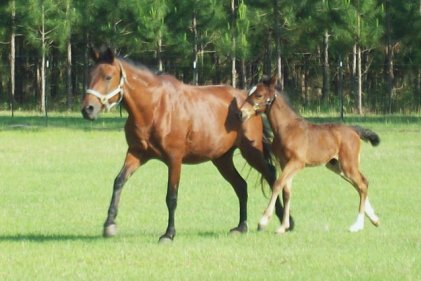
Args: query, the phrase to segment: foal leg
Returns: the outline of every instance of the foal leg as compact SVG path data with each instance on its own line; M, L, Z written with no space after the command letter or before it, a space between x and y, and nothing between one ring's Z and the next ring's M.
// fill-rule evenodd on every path
M246 181L243 179L236 169L233 162L233 151L235 150L231 150L225 154L221 157L217 159L213 160L213 163L224 178L226 180L231 184L238 198L239 202L239 213L240 217L238 226L230 230L231 233L244 233L248 231L247 218L247 199L248 201L247 185Z
M339 175L354 186L360 196L359 213L355 222L349 229L352 232L356 232L362 230L364 227L364 212L373 224L373 225L378 226L379 222L379 218L375 213L373 208L368 198L367 192L368 190L368 182L361 172L356 167L352 168L345 164L341 165L338 160L333 159L325 166L329 169Z
M368 182L361 172L360 172L356 166L348 168L346 166L342 168L344 172L344 176L349 180L359 194L360 199L359 208L359 212L356 219L355 223L350 226L349 231L352 232L357 232L363 230L364 226L364 214L367 214L372 223L377 226L379 222L379 220L372 207L368 199L367 193L368 191Z
M276 234L282 234L286 232L286 231L290 229L290 205L292 193L291 194L292 188L292 177L286 182L285 186L282 191L282 195L284 206L284 214L281 225L276 231Z
M298 161L289 161L285 166L283 171L279 178L275 182L272 190L272 194L268 206L264 212L262 217L259 222L258 229L260 230L264 229L267 225L273 213L276 201L280 193L284 189L286 185L289 185L285 194L286 195L284 200L285 206L284 213L281 226L285 231L289 226L289 216L290 196L290 192L292 180L295 174L304 167L304 164ZM279 232L282 232L282 229L279 229Z
M251 166L260 173L269 185L272 190L276 179L276 171L275 167L266 161L263 156L263 152L255 147L248 145L250 146L243 145L240 149L242 155ZM284 216L284 210L280 201L279 196L275 203L275 212L281 223ZM292 230L294 223L292 216L290 219L291 225Z
M140 165L140 159L139 155L136 155L129 150L126 155L123 167L122 168L118 175L115 179L114 183L112 196L110 204L108 211L108 215L106 220L104 224L103 235L105 237L113 237L116 233L116 228L115 219L117 215L118 211L118 206L122 189L124 185L128 179L135 171Z
M167 188L166 203L168 210L168 223L167 228L165 233L160 237L159 242L160 243L171 241L174 239L176 233L175 226L175 211L177 206L178 188L180 179L181 169L181 159L173 158L168 164L168 183Z

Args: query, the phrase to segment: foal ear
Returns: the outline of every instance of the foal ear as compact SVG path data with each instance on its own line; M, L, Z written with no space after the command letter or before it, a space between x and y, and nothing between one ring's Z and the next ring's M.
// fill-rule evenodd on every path
M276 74L272 76L270 80L270 87L275 87L277 84L278 79Z

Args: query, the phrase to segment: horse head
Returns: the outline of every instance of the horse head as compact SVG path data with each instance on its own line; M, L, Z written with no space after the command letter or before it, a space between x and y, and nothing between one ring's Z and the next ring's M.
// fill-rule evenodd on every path
M247 119L251 116L255 114L260 114L266 111L268 107L270 107L276 97L276 92L275 86L276 88L277 79L275 75L271 78L264 77L261 82L254 86L249 90L248 95L245 102L249 104L253 107L250 109L246 109L243 104L241 109L242 117L243 121Z
M113 51L109 48L104 49L99 51L93 48L90 51L92 60L94 61L94 65L90 71L89 75L88 86L84 97L82 101L82 107L81 111L84 118L90 120L96 119L99 113L104 110L109 110L122 101L124 94L124 85L126 78L124 70L120 62L115 57Z

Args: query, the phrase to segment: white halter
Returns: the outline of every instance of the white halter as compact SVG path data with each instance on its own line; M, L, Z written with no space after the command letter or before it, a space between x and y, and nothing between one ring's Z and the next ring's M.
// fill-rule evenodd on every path
M85 93L90 94L98 98L103 105L105 106L107 111L108 111L112 108L117 105L122 101L124 94L124 87L123 87L126 80L126 75L122 66L119 62L121 73L120 82L117 88L105 95L93 89L87 89ZM109 100L118 94L120 94L120 97L117 101L110 104Z

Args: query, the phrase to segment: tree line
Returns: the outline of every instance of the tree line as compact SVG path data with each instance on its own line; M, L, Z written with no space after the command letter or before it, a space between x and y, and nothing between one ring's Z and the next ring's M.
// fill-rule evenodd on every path
M88 46L111 46L121 56L147 66L155 71L168 73L189 84L215 84L226 83L238 88L248 88L264 75L277 75L280 87L288 93L292 101L304 107L340 107L349 112L363 113L368 111L383 113L420 111L421 101L421 1L363 0L193 0L124 0L120 1L98 0L10 0L0 2L0 100L3 110L13 108L37 108L44 112L48 106L58 109L76 109L85 87L89 67Z

